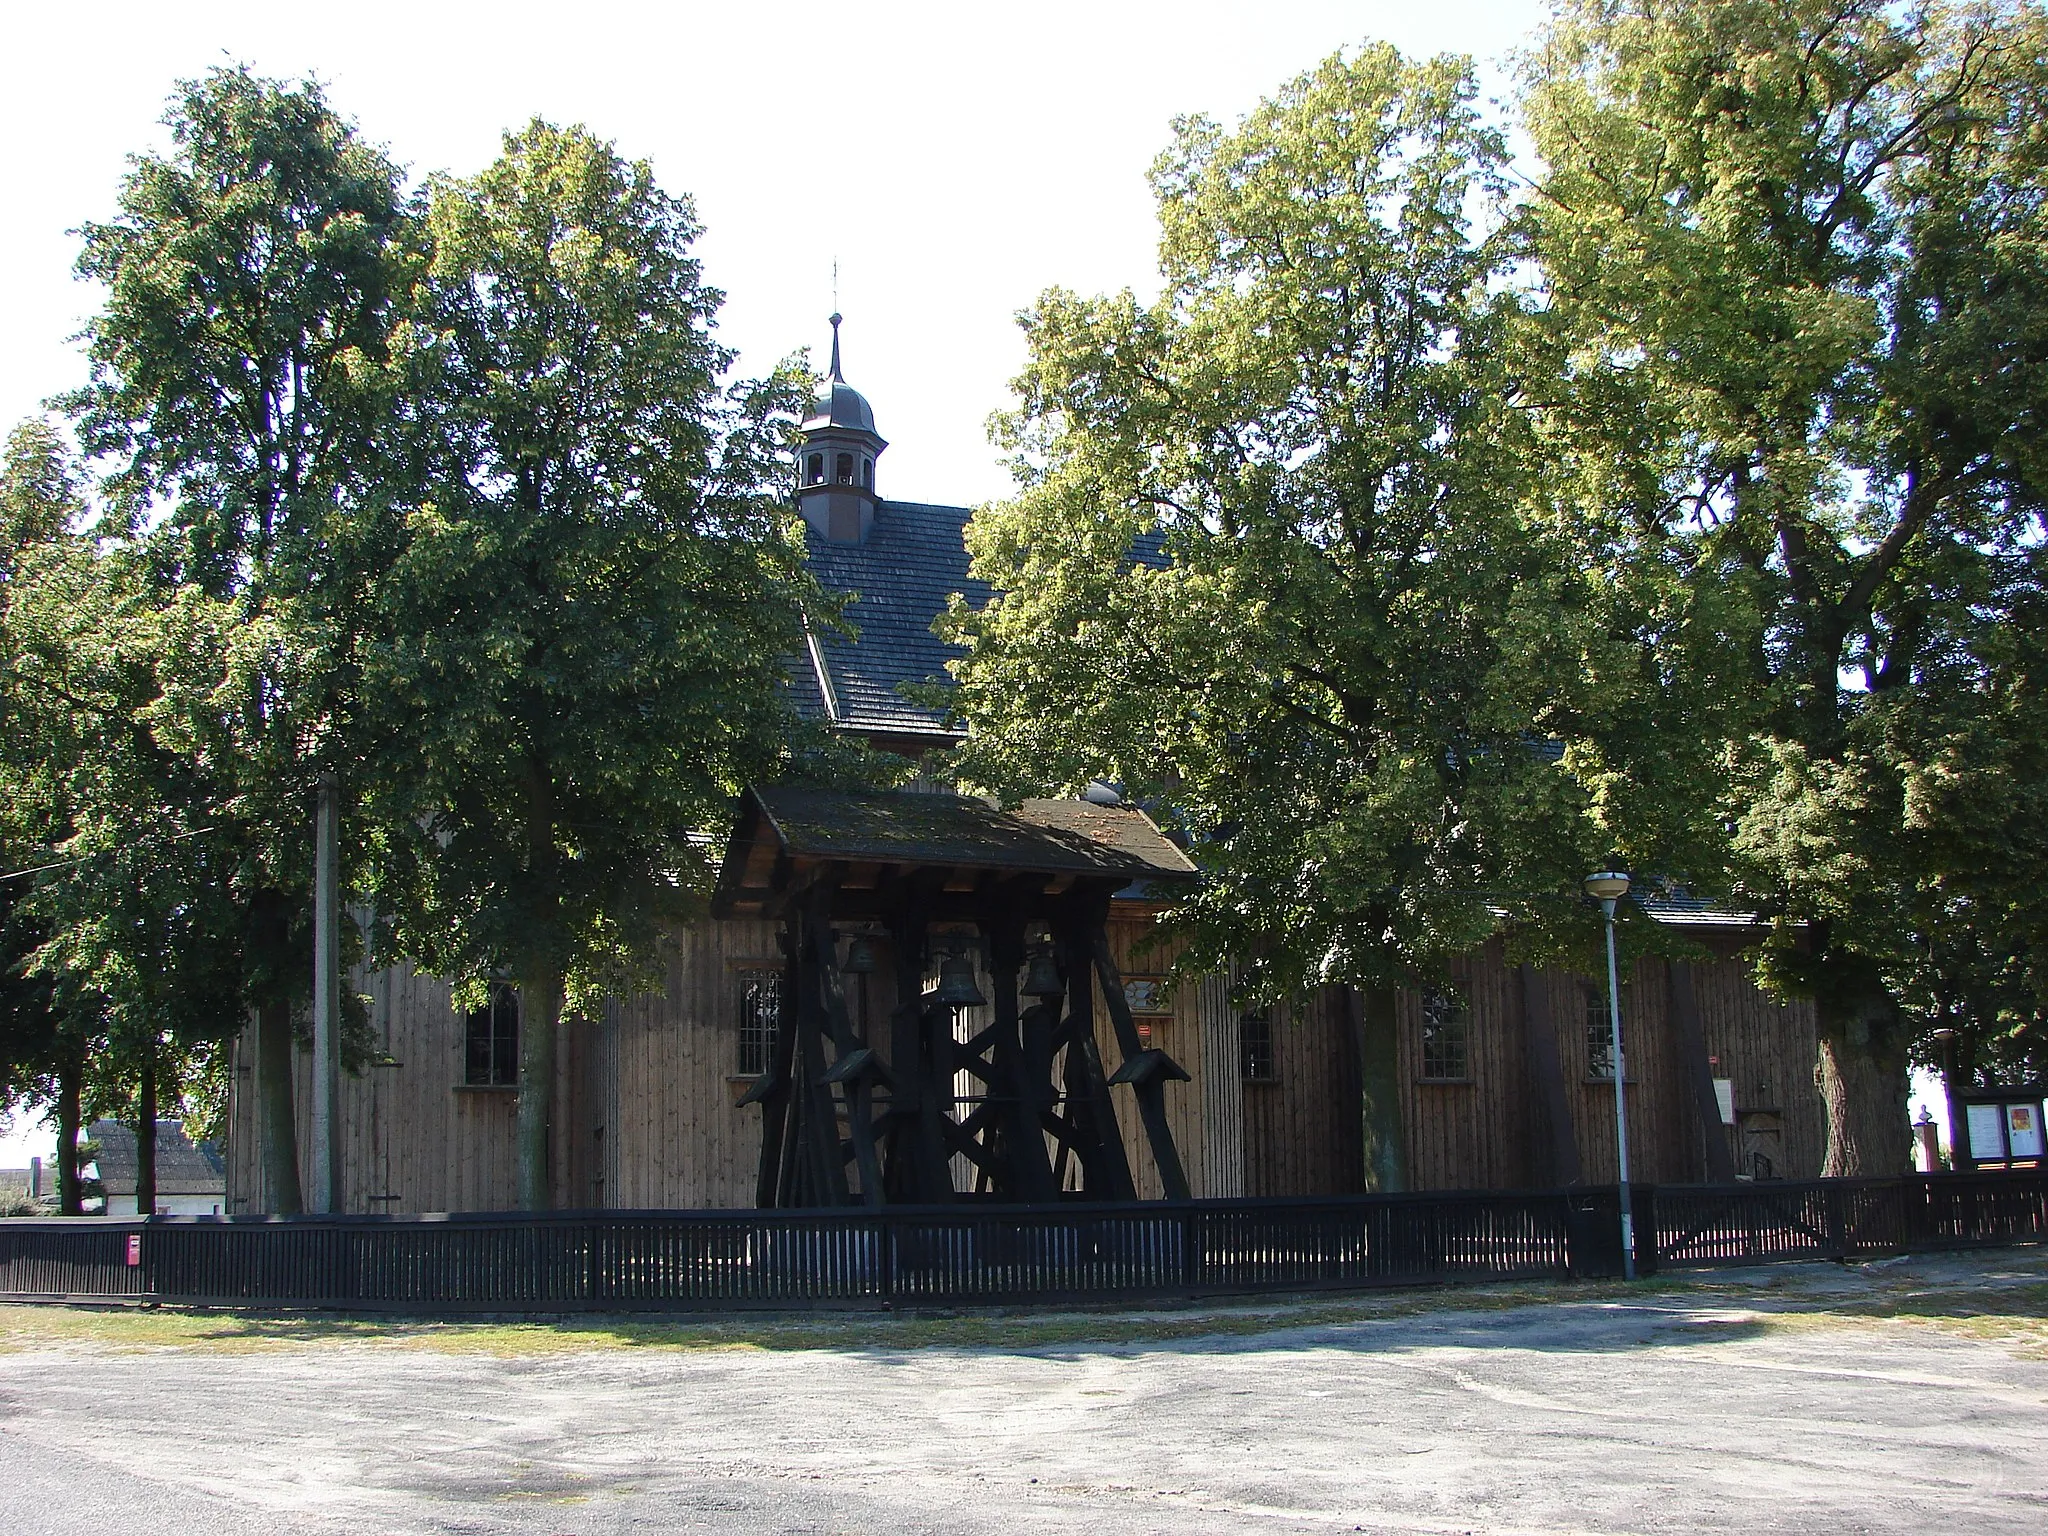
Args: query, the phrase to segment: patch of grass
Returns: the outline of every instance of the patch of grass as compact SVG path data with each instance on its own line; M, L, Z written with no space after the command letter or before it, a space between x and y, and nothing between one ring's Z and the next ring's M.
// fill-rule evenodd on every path
M426 1349L512 1358L630 1348L799 1350L1034 1349L1072 1345L1110 1346L1253 1336L1457 1311L1499 1311L1563 1300L1586 1303L1641 1295L1617 1284L1576 1286L1567 1292L1531 1286L1408 1292L1136 1311L1050 1312L1015 1311L771 1314L756 1317L645 1319L601 1316L522 1320L427 1320L332 1314L259 1314L173 1307L121 1308L29 1304L0 1307L0 1348L12 1350L77 1347L130 1351L171 1348L227 1353L341 1345Z
M416 1349L507 1358L536 1358L607 1350L1032 1350L1165 1344L1204 1339L1239 1339L1432 1315L1502 1312L1534 1306L1681 1306L1712 1300L1744 1309L1740 1323L1693 1319L1644 1343L1707 1343L1738 1330L1882 1325L1927 1327L2031 1351L2048 1351L2048 1254L2000 1254L1996 1272L1970 1271L1968 1260L1931 1260L1917 1267L1791 1265L1760 1274L1663 1276L1635 1283L1519 1284L1093 1311L840 1312L692 1317L570 1316L544 1319L424 1320L361 1314L232 1312L172 1307L0 1306L0 1349L189 1350L228 1354L333 1347Z
M1903 1289L1862 1296L1840 1298L1769 1321L1782 1325L1847 1324L1870 1321L1927 1329L1951 1336L2005 1345L2031 1357L2048 1358L2048 1281L2036 1280L1985 1286Z

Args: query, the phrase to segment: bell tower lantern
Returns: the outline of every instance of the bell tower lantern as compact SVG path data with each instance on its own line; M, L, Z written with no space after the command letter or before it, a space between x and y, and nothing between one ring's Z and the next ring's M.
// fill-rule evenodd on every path
M874 463L888 444L876 432L872 410L863 396L843 380L839 331L843 318L836 312L829 318L833 331L830 377L802 430L804 441L799 460L799 506L809 526L827 540L839 543L862 543L872 526L877 500Z

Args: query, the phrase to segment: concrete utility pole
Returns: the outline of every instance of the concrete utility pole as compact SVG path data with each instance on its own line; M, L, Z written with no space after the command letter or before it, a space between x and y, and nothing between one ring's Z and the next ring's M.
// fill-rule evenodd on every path
M341 1145L338 1105L340 1079L340 948L338 872L339 811L337 783L332 775L321 775L317 788L313 1021L314 1045L311 1207L317 1213L338 1213L342 1210Z

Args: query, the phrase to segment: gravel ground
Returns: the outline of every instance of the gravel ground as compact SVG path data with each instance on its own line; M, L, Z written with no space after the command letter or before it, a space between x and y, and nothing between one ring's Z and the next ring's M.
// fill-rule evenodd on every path
M94 1316L43 1307L0 1310L0 1528L9 1536L137 1530L222 1533L1007 1532L1990 1532L2038 1527L2048 1504L2048 1254L1756 1272L1693 1285L1390 1298L1135 1316L797 1322L760 1347L758 1330L416 1328Z

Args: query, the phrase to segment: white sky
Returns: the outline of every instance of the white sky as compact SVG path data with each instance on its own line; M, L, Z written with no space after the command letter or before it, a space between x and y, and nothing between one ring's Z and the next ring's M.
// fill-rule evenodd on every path
M1204 111L1229 121L1337 47L1380 36L1414 54L1453 50L1498 60L1535 29L1541 0L1441 0L1429 5L1281 0L1231 5L1198 0L1051 0L1029 7L884 3L477 5L116 4L24 7L9 23L0 130L16 148L0 167L0 206L10 210L0 268L0 431L82 376L71 336L96 299L69 275L80 221L109 215L126 154L164 143L158 120L173 82L232 59L279 78L320 77L334 103L413 172L477 170L495 154L500 133L536 115L583 123L654 165L664 187L698 199L707 276L729 295L720 332L751 372L806 344L824 361L834 255L838 257L848 379L869 396L891 449L879 469L885 496L966 504L1007 490L983 427L1022 359L1013 315L1052 283L1088 291L1152 287L1154 226L1144 174L1177 112Z

